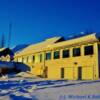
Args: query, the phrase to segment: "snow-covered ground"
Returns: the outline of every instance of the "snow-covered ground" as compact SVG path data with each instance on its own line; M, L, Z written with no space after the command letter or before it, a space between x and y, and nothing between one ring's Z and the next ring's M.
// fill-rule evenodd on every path
M24 73L20 73L20 74L15 75L7 77L8 76L0 78L0 100L100 100L100 80L94 81L76 81L58 80L47 80L39 78L33 77L35 76L29 77L28 75L24 75Z

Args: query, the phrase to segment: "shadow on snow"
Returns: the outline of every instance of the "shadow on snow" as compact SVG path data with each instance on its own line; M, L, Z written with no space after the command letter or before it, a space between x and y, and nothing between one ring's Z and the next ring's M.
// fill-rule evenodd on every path
M37 88L35 89L37 90L49 88L55 88L67 86L72 86L76 85L89 84L97 82L100 82L100 80L94 81L76 81L76 84L73 80L70 84L70 82L66 80L56 80L58 81L54 80L50 80L42 81L32 82L32 79L31 81L28 79L24 80L12 81L0 81L0 96L2 96L9 95L11 99L12 100L37 100L35 97L35 96L30 99L31 98L27 98L23 96L17 96L14 94L12 94L16 92L23 93L31 93L27 90L29 89L33 89L32 88L35 84ZM65 82L64 83L64 84L61 83Z

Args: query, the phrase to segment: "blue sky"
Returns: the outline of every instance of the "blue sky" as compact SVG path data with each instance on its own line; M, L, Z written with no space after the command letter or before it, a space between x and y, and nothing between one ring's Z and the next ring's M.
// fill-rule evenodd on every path
M91 30L98 32L100 31L99 26L100 28L100 0L0 0L0 36L3 32L6 36L6 40L8 35L9 29L9 23L12 22L12 33L11 46L13 46L19 44L36 43L50 37L57 36L63 36L67 37L68 35L77 34L88 29Z

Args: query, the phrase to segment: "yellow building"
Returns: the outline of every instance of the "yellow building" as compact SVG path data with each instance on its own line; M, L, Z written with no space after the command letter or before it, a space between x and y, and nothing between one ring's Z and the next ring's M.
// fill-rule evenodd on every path
M100 75L99 65L100 56L99 58L100 53L99 38L97 38L95 33L88 35L72 39L64 41L64 39L60 37L56 37L48 39L40 43L33 45L31 45L27 47L20 52L16 54L14 60L17 62L22 62L28 65L31 69L31 73L32 73L37 76L37 75L43 77L50 79L60 79L77 80L81 80L79 79L86 80L95 80L99 79Z

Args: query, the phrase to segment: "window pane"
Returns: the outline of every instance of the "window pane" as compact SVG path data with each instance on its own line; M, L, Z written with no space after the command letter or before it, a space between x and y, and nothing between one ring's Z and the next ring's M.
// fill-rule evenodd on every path
M85 55L92 55L94 51L93 48L93 46L86 46L85 49Z
M73 51L73 55L74 57L79 56L80 56L80 48L74 48Z
M51 53L46 53L46 60L50 60L51 58Z
M59 51L55 51L54 54L54 59L59 59L60 57L60 52Z
M65 58L69 57L69 50L63 50L63 58Z

